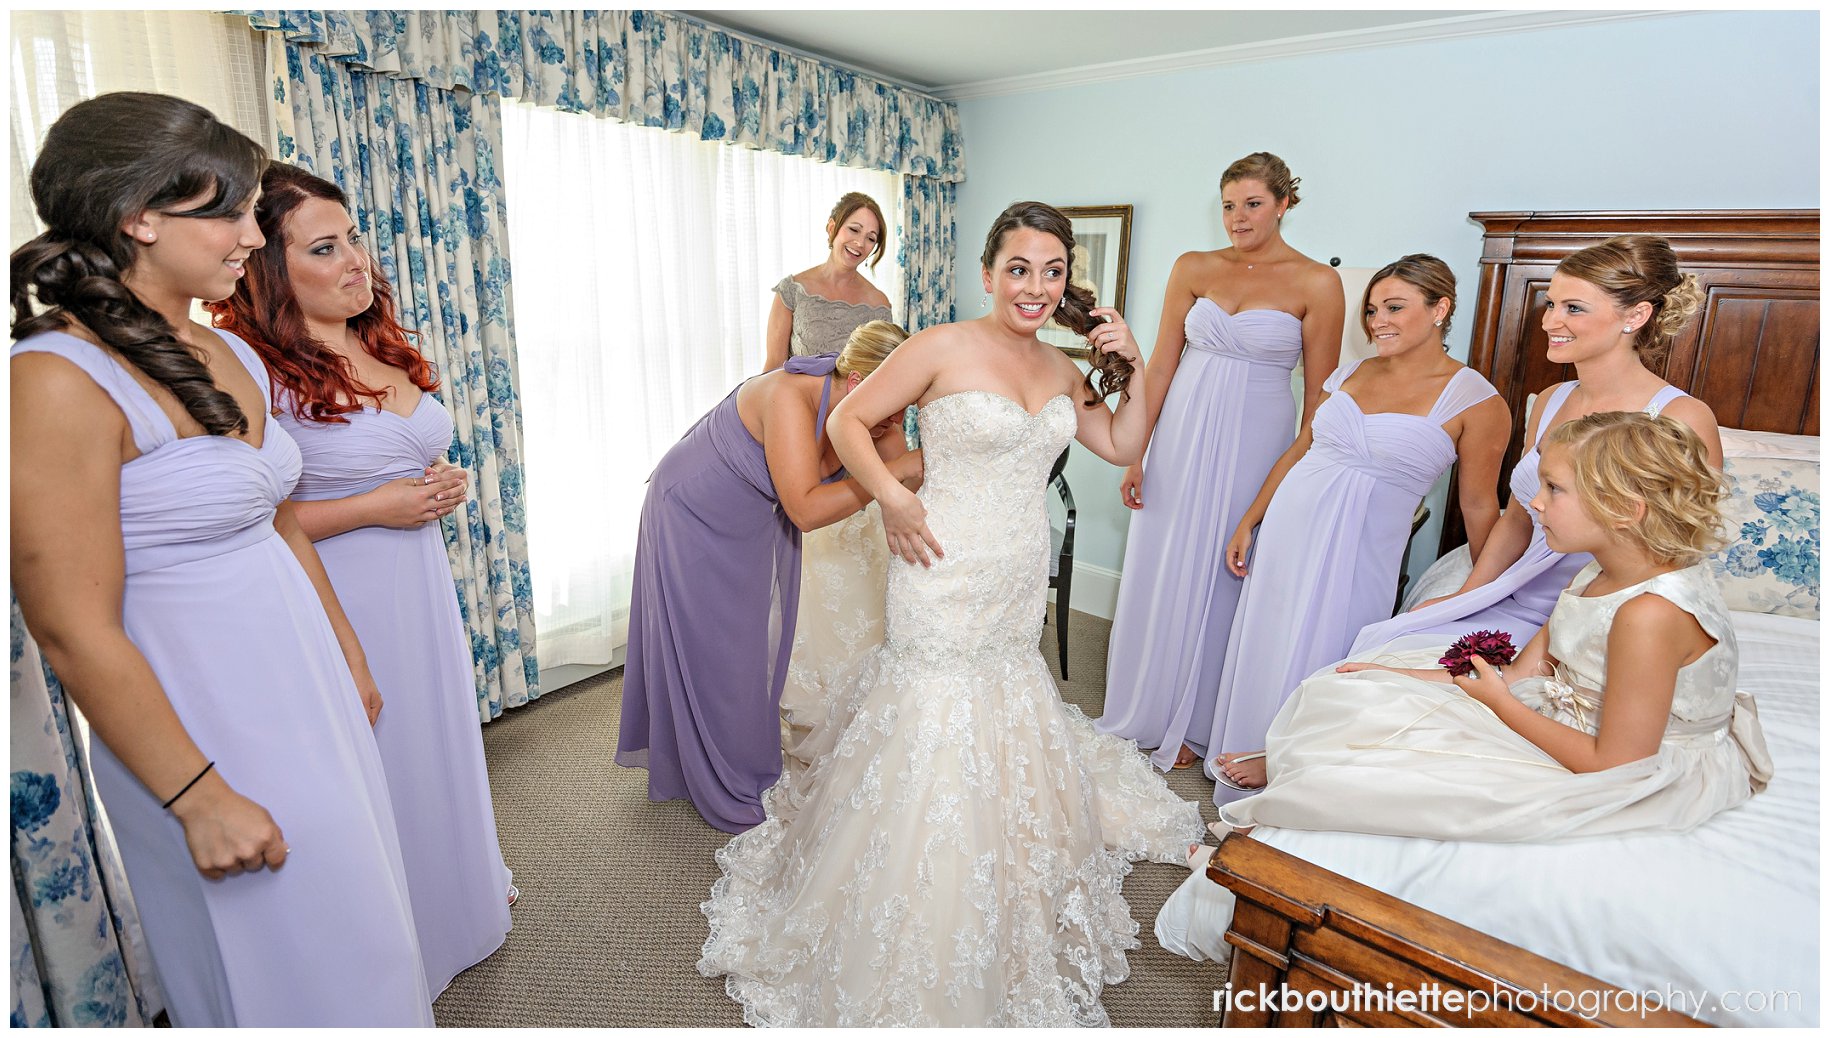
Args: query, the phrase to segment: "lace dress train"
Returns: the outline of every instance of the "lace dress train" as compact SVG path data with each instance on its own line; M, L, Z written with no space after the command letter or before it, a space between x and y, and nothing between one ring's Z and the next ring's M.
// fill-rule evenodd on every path
M929 471L922 493L931 529L948 554L930 569L891 562L884 643L865 659L845 693L849 724L801 779L786 778L766 794L764 822L717 853L723 875L702 907L711 927L698 968L707 976L723 975L751 1025L1056 1025L1105 1023L1100 992L1128 975L1125 953L1140 943L1121 889L1132 860L1178 861L1202 832L1197 808L1173 795L1131 742L1099 734L1079 710L1062 702L1038 647L1046 588L1045 473L1076 425L1069 397L1056 397L1034 416L997 394L968 392L938 398L921 415Z

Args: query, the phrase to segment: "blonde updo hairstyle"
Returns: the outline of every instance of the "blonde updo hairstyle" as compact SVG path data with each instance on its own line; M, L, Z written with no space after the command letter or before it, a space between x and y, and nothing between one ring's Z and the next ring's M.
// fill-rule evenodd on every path
M1705 298L1695 275L1680 271L1675 253L1666 239L1650 235L1627 235L1614 238L1571 254L1558 265L1557 272L1592 284L1607 292L1623 312L1643 302L1652 304L1652 318L1635 330L1633 348L1643 362L1651 365L1664 357L1677 333L1698 313Z
M1450 329L1455 305L1456 280L1447 263L1429 254L1410 254L1381 268L1368 280L1361 304L1361 327L1370 343L1372 336L1367 311L1371 305L1373 288L1384 280L1393 277L1421 291L1427 306L1433 307L1446 298L1449 305L1448 310L1441 322L1439 330L1445 339Z
M1599 412L1562 424L1547 433L1543 444L1566 449L1573 473L1574 489L1587 512L1597 521L1634 541L1661 562L1692 565L1723 544L1721 505L1726 493L1725 480L1709 465L1702 440L1687 426L1670 418L1636 412Z
M874 372L896 347L908 338L908 333L898 325L885 320L873 320L858 327L852 331L836 362L835 371L842 379L854 374L866 376Z
M866 194L854 191L843 194L835 206L829 218L831 229L828 235L829 248L835 243L839 229L849 217L859 209L867 209L875 216L879 226L878 238L875 249L868 262L873 270L884 255L887 247L888 229L881 210L876 201Z
M1232 182L1243 180L1257 180L1263 183L1279 201L1287 203L1287 208L1294 208L1301 202L1297 190L1301 178L1292 175L1290 169L1281 158L1272 153L1260 151L1246 156L1230 164L1222 175L1219 186L1223 189Z

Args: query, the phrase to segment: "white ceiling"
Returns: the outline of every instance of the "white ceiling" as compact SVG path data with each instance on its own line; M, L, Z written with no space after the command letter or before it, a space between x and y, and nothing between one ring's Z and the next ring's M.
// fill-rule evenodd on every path
M715 10L683 12L690 16L946 96L970 95L991 81L1064 72L1109 63L1145 62L1171 55L1341 33L1351 35L1418 22L1462 22L1485 11L1062 11L1042 7L1028 11L845 11Z

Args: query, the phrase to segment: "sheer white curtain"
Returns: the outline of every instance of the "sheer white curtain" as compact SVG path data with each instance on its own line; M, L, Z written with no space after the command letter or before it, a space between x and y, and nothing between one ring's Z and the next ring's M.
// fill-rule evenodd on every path
M11 219L8 250L41 233L29 196L29 173L48 125L75 103L107 92L129 90L169 93L203 105L225 122L272 149L265 85L265 48L245 18L197 11L13 11L10 16Z
M686 429L743 378L761 371L770 289L782 276L816 265L827 253L824 225L831 207L845 191L861 190L880 202L893 237L901 185L896 174L848 168L505 101L503 153L526 448L527 528L542 668L621 662L638 521L649 472ZM902 280L893 239L872 278L903 314Z

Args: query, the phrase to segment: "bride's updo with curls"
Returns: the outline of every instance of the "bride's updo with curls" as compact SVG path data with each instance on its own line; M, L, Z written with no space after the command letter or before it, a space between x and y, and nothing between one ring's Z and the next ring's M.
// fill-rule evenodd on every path
M1022 201L1008 206L994 222L987 236L981 263L989 271L1005 238L1017 229L1030 229L1051 235L1061 242L1068 257L1073 255L1075 241L1069 219L1055 208L1042 202ZM1092 368L1086 376L1086 388L1098 399L1085 402L1088 407L1115 393L1125 394L1134 367L1116 355L1094 350L1089 362ZM1098 304L1090 291L1068 279L1059 308L1051 315L1055 321L1077 334L1086 336L1105 322L1089 313ZM1097 390L1094 381L1095 373L1098 377Z
M115 92L75 104L50 127L30 175L31 197L47 231L11 252L12 337L16 340L44 331L67 330L69 318L79 322L107 348L166 388L212 436L247 431L248 420L233 396L216 386L205 364L180 340L168 321L133 294L122 280L138 256L138 245L121 229L140 212L154 210L181 217L212 219L232 215L253 197L267 160L263 148L192 102L157 93ZM180 204L202 197L203 202L180 210Z
M1683 272L1667 239L1650 235L1621 235L1571 254L1558 265L1557 272L1592 284L1607 292L1622 311L1644 302L1652 304L1652 318L1634 332L1633 348L1643 362L1649 365L1663 359L1677 333L1700 311L1705 296L1695 275Z

